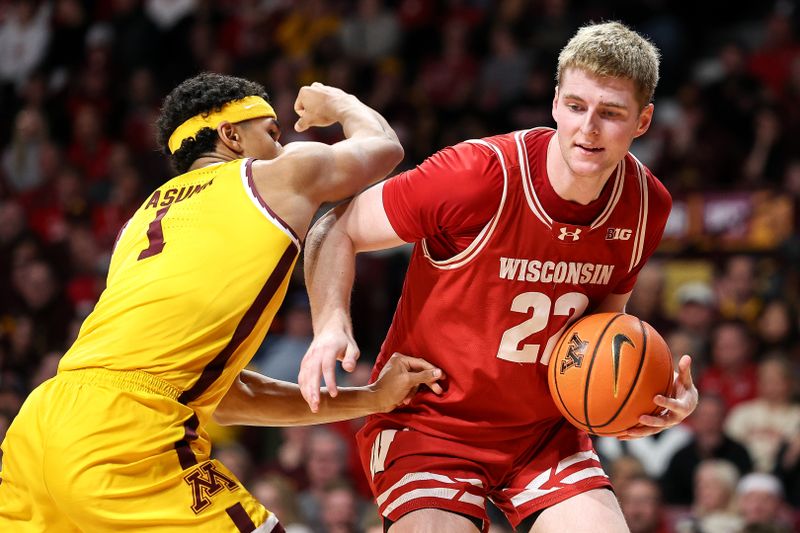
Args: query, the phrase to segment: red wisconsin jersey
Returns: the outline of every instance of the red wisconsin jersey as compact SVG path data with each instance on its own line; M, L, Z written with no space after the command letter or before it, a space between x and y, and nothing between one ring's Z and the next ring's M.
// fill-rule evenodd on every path
M542 208L542 183L546 183L546 150L554 130L542 128L466 142L459 150L471 150L468 167L500 174L496 176L477 176L490 192L493 184L503 184L499 206L467 247L444 261L429 251L437 236L429 235L415 246L399 304L373 373L374 378L394 351L423 358L443 369L447 376L445 393L438 397L429 391L418 394L409 406L378 417L435 435L467 441L501 441L522 437L534 422L561 417L549 394L546 369L554 345L566 327L609 295L630 292L639 270L660 239L671 205L669 194L644 166L628 153L610 178L602 196L608 199L588 225L563 224ZM422 173L424 166L403 176L411 184L402 191L412 195L430 193L431 183L419 181L420 194L412 184ZM384 188L384 205L394 228L403 227L396 208Z

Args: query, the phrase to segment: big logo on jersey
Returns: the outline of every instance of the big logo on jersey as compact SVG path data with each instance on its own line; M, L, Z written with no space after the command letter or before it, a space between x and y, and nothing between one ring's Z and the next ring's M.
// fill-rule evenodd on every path
M561 361L560 373L564 374L566 370L572 367L580 368L589 343L581 340L577 332L575 332L570 340L568 351L566 357Z
M184 477L185 482L192 488L193 503L191 507L194 513L198 514L212 504L211 497L217 494L225 488L232 492L237 490L239 486L237 482L220 471L212 461L207 461L196 468Z

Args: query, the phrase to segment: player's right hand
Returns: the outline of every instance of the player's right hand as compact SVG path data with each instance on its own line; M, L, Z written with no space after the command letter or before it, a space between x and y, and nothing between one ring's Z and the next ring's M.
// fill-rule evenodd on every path
M353 101L355 97L335 87L325 85L315 81L309 86L305 86L300 89L294 105L294 110L300 116L295 125L296 132L302 132L311 127L325 127L339 121L343 109Z
M442 371L424 359L402 355L398 353L394 353L384 366L375 382L369 386L379 395L379 404L381 412L388 412L401 405L408 405L420 386L424 384L439 396L444 391L438 381L444 378Z
M343 368L348 372L352 372L360 355L358 347L350 332L343 328L326 328L317 333L303 358L298 377L298 383L303 397L308 404L312 412L318 412L321 385L320 376L324 377L328 392L333 397L337 396L338 392L336 381L336 361L342 361Z

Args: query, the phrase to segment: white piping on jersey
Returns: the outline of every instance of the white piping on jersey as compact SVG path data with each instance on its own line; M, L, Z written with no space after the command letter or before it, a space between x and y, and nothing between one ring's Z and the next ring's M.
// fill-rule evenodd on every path
M528 204L532 211L548 228L552 228L553 221L543 207L534 188L527 151L524 138L530 131L548 129L550 128L541 127L522 131L516 133L515 138L517 143L524 190ZM590 225L590 229L595 229L606 222L621 198L624 185L625 162L623 158L622 164L617 165L612 193L609 201L603 210Z
M381 514L386 517L398 507L411 500L422 498L436 498L448 500L453 500L458 494L462 494L457 501L464 503L474 505L482 509L485 509L485 499L481 496L472 494L455 488L437 487L415 489L408 491L389 503ZM380 506L386 502L393 491L400 487L419 481L437 481L448 484L461 483L465 482L477 487L483 487L482 481L478 479L464 478L450 478L443 475L425 472L407 474L377 498L376 503Z
M640 200L639 213L636 236L634 240L630 266L629 267L629 272L635 268L641 260L643 253L646 231L648 212L648 201L649 197L646 172L641 162L631 154L636 164L637 176L639 178L640 192Z
M413 472L405 475L388 489L379 495L376 499L376 503L380 506L387 501L392 492L399 488L414 482L427 481L436 481L447 484L466 483L478 487L483 487L482 480L475 478L452 478L443 475L430 472Z
M535 216L541 220L548 228L552 228L553 221L543 208L533 187L533 181L531 176L529 160L525 143L524 138L528 133L537 129L550 129L548 128L536 128L518 132L514 135L517 143L518 151L519 164L521 172L523 187L528 204Z
M279 523L279 521L275 514L270 512L270 513L266 521L256 528L252 533L271 533Z
M612 213L618 202L621 197L624 186L624 180L626 164L624 157L619 165L617 165L617 171L610 201L609 202L601 213L590 226L592 230L605 223Z
M589 478L596 477L608 477L601 467L593 465L584 467L554 483L554 477L568 467L586 461L599 462L599 457L593 451L583 451L563 459L553 468L547 469L537 476L520 492L511 498L511 503L517 508L530 501L562 488L566 485L571 485ZM556 485L545 489L541 487L548 483ZM510 490L504 488L504 492Z
M466 249L452 257L445 260L437 261L431 255L425 239L421 241L423 252L425 256L433 266L440 269L449 270L458 268L466 264L476 257L479 252L486 246L496 227L505 204L508 190L508 170L502 152L494 145L486 141L473 139L464 142L481 145L488 147L496 153L500 162L503 171L504 185L501 200L497 212Z
M460 493L458 489L438 488L416 489L404 494L387 506L383 512L383 516L388 517L396 508L405 503L412 500L422 498L436 498L448 500L452 500ZM485 507L485 501L483 497L464 492L458 500L460 502L472 505L484 509Z
M284 233L288 236L298 249L298 250L302 250L302 246L293 234L281 221L277 219L262 205L260 200L256 195L257 193L251 187L248 181L246 166L247 166L248 159L242 159L240 166L240 175L245 192L252 202L262 214Z

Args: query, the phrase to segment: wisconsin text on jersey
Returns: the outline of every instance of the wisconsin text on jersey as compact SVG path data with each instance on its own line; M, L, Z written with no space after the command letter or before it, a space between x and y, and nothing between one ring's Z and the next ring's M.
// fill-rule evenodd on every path
M500 266L499 275L501 279L535 282L552 283L585 284L607 285L610 281L615 265L611 264L603 264L559 261L559 262L500 257Z
M164 191L163 199L160 197L162 190L156 190L147 203L145 209L153 207L165 207L182 201L202 191L209 186L213 184L213 178L204 184L184 186L179 189L174 188L170 188Z

